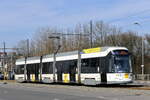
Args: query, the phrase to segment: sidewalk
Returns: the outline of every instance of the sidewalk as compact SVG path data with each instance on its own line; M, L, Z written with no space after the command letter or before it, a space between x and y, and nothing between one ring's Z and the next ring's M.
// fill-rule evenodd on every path
M141 85L150 87L150 81L137 80L134 80L132 84L131 82L130 85ZM17 83L16 80L0 80L0 83Z
M137 80L136 80L131 84L140 85L150 86L150 81Z
M0 83L16 83L16 80L0 80Z

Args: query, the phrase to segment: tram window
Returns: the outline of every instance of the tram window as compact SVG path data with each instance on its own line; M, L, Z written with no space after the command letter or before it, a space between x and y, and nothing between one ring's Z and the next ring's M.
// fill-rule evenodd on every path
M33 74L32 71L31 65L29 63L27 66L27 73Z
M43 63L43 67L42 72L44 74L52 74L53 72L53 68L52 63Z
M82 59L81 64L81 73L98 73L99 62L99 58L91 58L89 59Z
M63 62L56 62L57 73L62 73L63 67Z
M34 68L33 70L33 65L32 64L28 64L27 67L27 73L33 74Z
M39 64L35 64L35 72L34 73L38 74L39 72L39 66L40 68Z
M62 65L63 70L61 71L64 73L69 73L69 68L70 62L68 61L64 61Z
M77 60L70 60L68 61L64 61L56 62L56 66L58 74L59 73L70 73L70 70L76 68L77 66Z
M24 65L18 65L16 70L16 74L23 74L24 72Z
M100 58L100 73L104 73L111 72L109 70L111 69L108 67L112 67L110 66L111 62L109 60L109 56L104 57Z
M33 65L30 65L31 70L31 74L34 74L35 68L35 64L31 64Z

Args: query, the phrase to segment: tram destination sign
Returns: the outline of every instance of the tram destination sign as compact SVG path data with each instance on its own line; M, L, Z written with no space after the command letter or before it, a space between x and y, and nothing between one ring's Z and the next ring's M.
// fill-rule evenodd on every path
M128 55L129 54L128 51L124 50L116 50L112 52L116 55Z
M100 52L102 50L100 49L102 48L99 47L95 48L83 49L83 51L82 52L87 54L88 53L93 53Z

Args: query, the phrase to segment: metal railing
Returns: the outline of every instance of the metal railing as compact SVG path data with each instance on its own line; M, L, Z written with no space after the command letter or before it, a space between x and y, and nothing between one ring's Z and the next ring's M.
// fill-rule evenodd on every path
M134 80L141 80L146 81L150 81L150 74L143 74L145 75L139 74L135 74L133 77Z

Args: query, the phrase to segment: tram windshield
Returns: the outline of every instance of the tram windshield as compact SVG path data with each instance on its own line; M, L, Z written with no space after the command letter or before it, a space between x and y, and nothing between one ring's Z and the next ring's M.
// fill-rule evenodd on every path
M130 55L126 52L125 54L125 51L123 55L123 53L121 54L114 55L113 58L112 72L123 73L131 72L132 71L131 66L131 62Z

